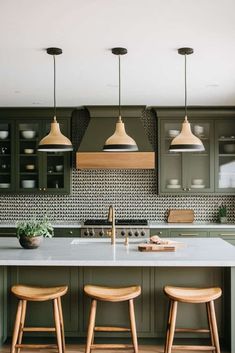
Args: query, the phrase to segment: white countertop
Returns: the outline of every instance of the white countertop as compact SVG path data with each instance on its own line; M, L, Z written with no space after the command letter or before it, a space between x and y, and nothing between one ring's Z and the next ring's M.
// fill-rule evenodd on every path
M51 222L54 228L81 228L81 223L77 222L78 223L71 222L65 223L61 223L59 222L55 223ZM8 223L0 222L0 228L15 228L17 222L10 222Z
M100 241L82 239L78 242L78 238L54 238L50 239L46 238L38 249L28 250L21 248L17 238L0 238L0 265L5 266L111 266L116 267L120 266L149 267L225 267L235 266L235 247L221 239L217 238L185 238L182 240L187 246L174 252L147 253L138 251L138 243L132 242L127 246L122 242L112 246L109 239ZM71 242L75 239L78 245L71 245ZM179 241L179 239L170 238Z

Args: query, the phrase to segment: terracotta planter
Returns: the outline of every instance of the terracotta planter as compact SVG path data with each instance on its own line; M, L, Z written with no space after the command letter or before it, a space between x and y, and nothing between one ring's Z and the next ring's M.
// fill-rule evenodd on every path
M19 242L22 247L26 249L35 249L39 247L43 239L43 236L36 236L30 237L21 235L19 238Z

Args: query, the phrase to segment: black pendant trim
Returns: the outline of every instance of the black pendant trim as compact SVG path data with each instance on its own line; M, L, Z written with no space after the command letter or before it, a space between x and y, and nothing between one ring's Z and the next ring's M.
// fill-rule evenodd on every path
M126 48L118 47L114 47L116 48L112 48L112 53L115 55L124 55L128 53L126 52L128 52Z
M47 48L47 54L52 55L58 55L62 54L62 50L61 48L51 47L49 48Z
M184 48L179 48L178 51L179 54L184 55L188 55L193 54L194 51L193 48L183 47Z
M198 150L202 150L202 145L188 144L179 144L175 145L171 145L169 149L170 150L176 150L183 149L181 150L187 149Z
M67 150L71 151L73 149L72 145L56 144L47 144L43 145L39 145L38 147L38 150L41 151L51 149L56 150L54 149L62 150L60 149Z
M135 145L121 144L111 144L107 145L104 145L103 149L104 151L107 150L118 150L116 149L120 150L124 150L137 151L138 149L139 148Z

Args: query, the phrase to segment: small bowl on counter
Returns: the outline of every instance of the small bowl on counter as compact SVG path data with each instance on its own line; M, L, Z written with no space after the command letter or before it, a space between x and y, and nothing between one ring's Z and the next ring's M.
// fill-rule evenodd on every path
M32 130L23 130L25 131L21 131L21 134L23 138L27 139L31 139L35 137L36 135L36 131Z
M36 181L34 180L22 180L22 187L25 188L35 188L36 184Z
M9 131L5 130L1 130L0 133L0 139L6 139L9 135Z

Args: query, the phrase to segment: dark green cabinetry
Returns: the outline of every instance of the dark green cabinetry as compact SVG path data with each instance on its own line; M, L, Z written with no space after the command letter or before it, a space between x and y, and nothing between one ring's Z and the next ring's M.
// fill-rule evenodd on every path
M0 109L0 136L2 131L8 131L8 137L0 139L0 193L8 192L21 193L53 193L57 194L70 192L71 164L71 153L45 153L36 151L40 139L47 135L50 130L51 117L53 113L50 109ZM61 130L66 136L70 136L70 125L71 109L59 109L57 115Z
M81 235L81 229L79 228L68 227L70 228L65 227L67 228L54 228L54 235L57 237L80 237Z
M229 231L226 229L222 230L216 231L210 231L210 237L219 237L223 239L233 245L235 245L235 230L231 230Z
M183 109L171 107L173 108L154 108L158 121L158 188L159 194L181 194L186 195L199 194L222 194L235 194L235 108L226 107L220 107L216 108L204 107L191 107L188 114L191 125L192 132L201 139L206 150L202 152L186 153L179 153L169 152L169 147L174 135L181 131L184 114Z

